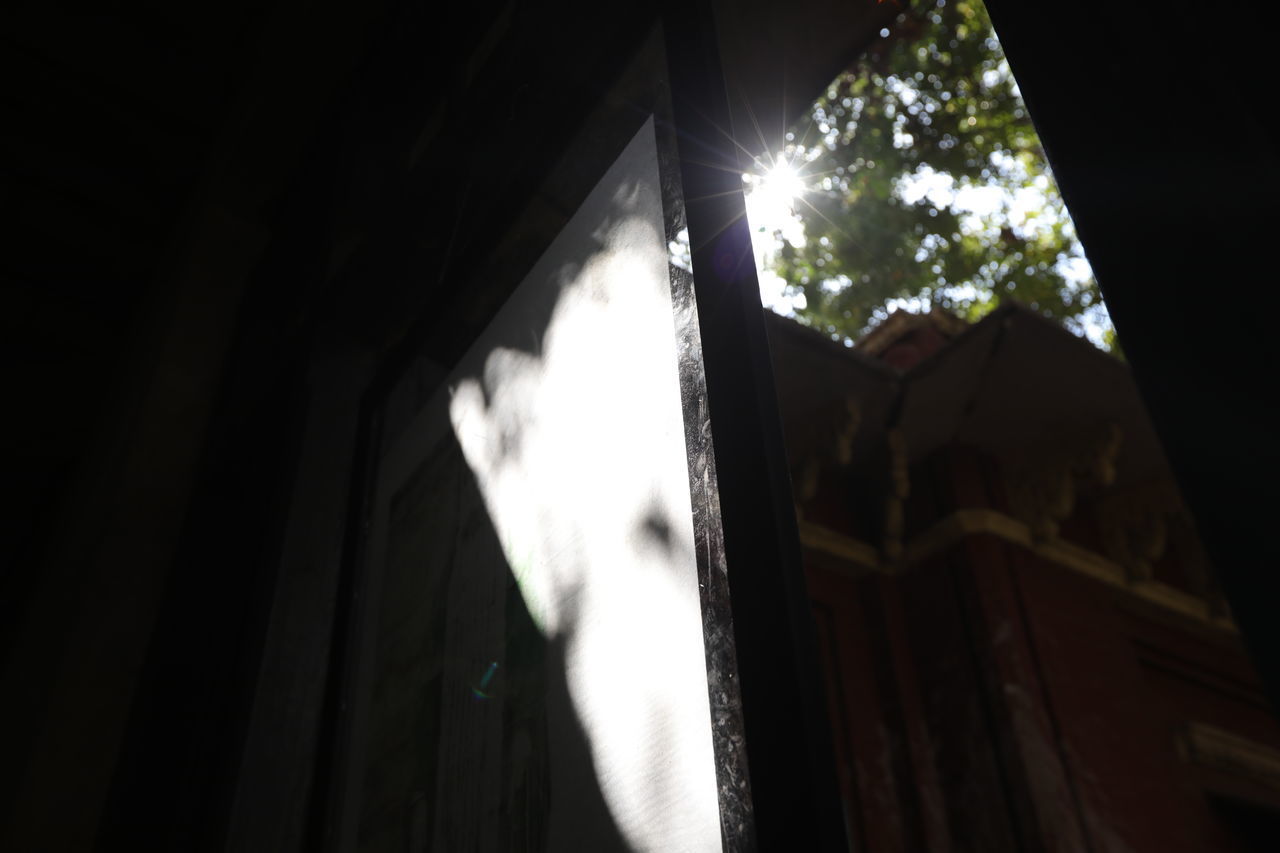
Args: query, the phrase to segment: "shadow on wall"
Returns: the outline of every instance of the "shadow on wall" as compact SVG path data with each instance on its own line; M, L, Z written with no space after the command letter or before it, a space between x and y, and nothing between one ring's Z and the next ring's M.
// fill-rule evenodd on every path
M359 826L358 850L491 850L538 851L562 849L628 850L600 793L590 747L572 706L565 671L565 638L545 639L526 607L476 483L456 442L447 436L391 498L384 579L381 592Z
M516 850L713 849L721 840L670 278L653 126L647 122L450 376L393 440L381 464L371 563L381 574L359 825L360 849Z

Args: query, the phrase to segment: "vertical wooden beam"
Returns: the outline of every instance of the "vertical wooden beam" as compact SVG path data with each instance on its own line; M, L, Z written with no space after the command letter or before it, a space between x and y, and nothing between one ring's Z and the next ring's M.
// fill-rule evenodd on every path
M761 849L847 850L818 658L814 621L802 574L798 532L742 188L741 175L718 48L714 16L709 1L667 9L664 20L704 362L712 439L716 460L758 844Z

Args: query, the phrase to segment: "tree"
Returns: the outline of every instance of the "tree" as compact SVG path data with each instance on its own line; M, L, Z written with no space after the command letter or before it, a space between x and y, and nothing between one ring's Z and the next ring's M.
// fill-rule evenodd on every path
M1104 331L1102 344L1110 344L1110 324L1036 134L980 0L938 0L901 13L879 40L814 103L804 121L790 132L773 173L791 168L806 186L794 204L803 226L803 239L784 240L778 230L774 269L803 300L797 318L838 337L855 337L898 300L916 298L975 319L1011 296L1082 333L1088 325Z

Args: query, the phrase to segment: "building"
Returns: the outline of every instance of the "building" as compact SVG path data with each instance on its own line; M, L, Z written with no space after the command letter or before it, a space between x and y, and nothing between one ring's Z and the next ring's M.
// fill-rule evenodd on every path
M6 375L4 549L0 845L8 849L338 849L345 842L336 823L353 777L345 736L367 492L378 463L376 441L408 376L430 383L453 368L650 115L663 114L666 176L679 175L691 239L704 388L720 488L716 524L734 580L703 611L722 630L714 654L736 654L745 724L716 771L754 784L719 801L731 846L748 846L747 807L761 848L840 849L845 840L813 624L800 573L800 544L754 274L716 234L742 241L737 145L752 150L876 36L895 4L468 4L449 11L397 0L309 7L274 1L223 5L205 15L145 2L110 11L18 3L3 11ZM1280 660L1274 653L1275 544L1270 532L1277 461L1269 404L1268 246L1277 178L1274 143L1247 105L1266 98L1268 21L1218 21L1199 8L1053 8L991 0L991 10L1103 287L1141 393L1259 675L1274 697ZM1238 79L1225 88L1213 74L1177 74L1178 86L1149 86L1140 106L1100 93L1186 65L1167 45L1194 45L1222 27L1245 46L1229 53ZM1211 120L1168 128L1192 103L1239 105L1232 134ZM844 534L876 546L895 516L875 502ZM919 489L901 498L903 553L910 553ZM417 841L419 799L405 790L406 836ZM1198 298L1217 282L1230 283L1237 301Z
M1280 729L1243 646L1127 367L1026 308L1009 303L971 327L941 312L920 316L898 312L850 349L780 317L770 323L807 575L824 656L845 807L860 850L1008 849L1261 850L1276 838Z

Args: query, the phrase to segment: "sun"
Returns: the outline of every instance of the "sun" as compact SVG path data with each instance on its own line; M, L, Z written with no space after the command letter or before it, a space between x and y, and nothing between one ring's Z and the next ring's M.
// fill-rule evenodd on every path
M795 206L806 192L806 184L797 165L780 154L768 168L758 173L746 173L742 178L746 187L745 199L748 222L757 246L757 254L774 252L780 247L778 237L799 246L803 241L803 227Z
M803 296L790 293L785 282L773 271L773 264L785 241L799 247L805 243L803 224L795 206L806 192L806 185L800 172L792 162L781 155L767 169L743 175L746 208L763 305L788 316L805 305Z
M787 159L779 158L762 176L749 175L744 177L749 186L747 197L748 216L753 231L768 233L786 229L795 216L794 203L805 191L804 183L797 169Z

